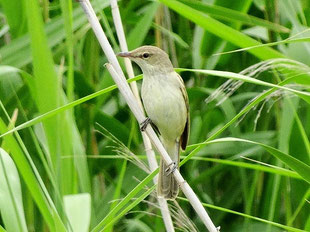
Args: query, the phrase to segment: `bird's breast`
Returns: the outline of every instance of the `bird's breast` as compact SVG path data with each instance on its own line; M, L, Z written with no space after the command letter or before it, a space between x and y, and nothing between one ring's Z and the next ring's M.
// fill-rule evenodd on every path
M184 129L185 124L187 119L187 111L186 106L179 84L177 80L177 76L169 76L159 75L157 76L144 76L142 87L142 98L145 110L148 116L158 128L162 136L167 139L172 140L178 139L181 135Z

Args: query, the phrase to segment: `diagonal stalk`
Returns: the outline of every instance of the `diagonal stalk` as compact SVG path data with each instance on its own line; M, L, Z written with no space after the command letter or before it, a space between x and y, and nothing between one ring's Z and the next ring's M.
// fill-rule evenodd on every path
M123 27L119 10L117 0L110 0L112 12L113 19L121 49L122 52L128 52L128 48ZM155 155L155 153L152 147L150 140L145 132L141 132L146 153L149 165L151 172L152 172L158 168L158 164ZM161 197L157 198L159 204L164 223L167 232L175 232L172 221L168 206L166 199ZM136 82L135 81L130 83L131 88L134 95L143 114L143 108ZM129 79L131 79L135 77L131 61L127 58L124 59L126 71L128 75ZM153 180L154 184L157 184L158 176L156 175Z
M120 66L118 62L114 52L105 35L104 31L102 29L94 11L89 1L90 0L80 0L80 4L83 9L102 48L109 62L106 66L108 69L112 77L126 101L129 107L139 123L141 123L146 119L139 105L128 84ZM205 225L207 229L211 232L215 232L219 231L219 228L216 228L197 196L189 185L184 179L178 170L176 168L173 173L176 180L179 184L181 189L190 202L194 209ZM160 154L166 164L168 165L172 163L171 159L158 138L152 127L148 126L146 129L146 133L157 150Z

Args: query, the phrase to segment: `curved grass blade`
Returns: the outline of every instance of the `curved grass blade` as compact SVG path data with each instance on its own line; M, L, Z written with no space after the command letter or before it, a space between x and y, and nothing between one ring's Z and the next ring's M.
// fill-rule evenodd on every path
M33 170L21 148L13 136L9 135L4 138L5 145L10 148L10 153L16 165L32 196L44 218L48 226L51 231L55 231L55 225L58 224L58 231L66 231L66 230L55 208L49 204L50 198L46 189L41 188L40 184L43 184L42 180L39 180L36 176L34 172L38 175L38 170ZM0 132L2 133L8 129L5 124L0 117Z
M183 48L188 49L189 47L189 46L182 38L182 37L175 33L167 29L162 26L155 23L153 23L153 27L158 30L159 30L164 34L171 38L172 39L179 45Z
M114 218L117 213L132 199L154 178L156 174L158 174L159 169L157 169L154 171L141 181L131 192L127 194L127 196L120 201L109 213L109 214L105 216L105 218L91 231L94 232L102 231L102 229L106 227L109 223L113 223L114 222ZM141 199L142 200L145 198Z
M301 91L283 86L282 85L278 85L252 78L241 74L224 71L209 70L195 69L184 69L180 68L176 70L179 71L187 71L201 73L216 76L232 79L237 80L239 80L250 83L264 86L274 88L280 89L295 93L295 94L299 96L302 95L305 100L310 104L310 93L308 92Z
M64 105L45 113L30 120L24 123L17 126L13 129L6 132L0 135L0 138L19 130L23 129L36 124L37 123L41 122L59 113L63 112L72 108L82 103L90 100L104 94L109 92L117 88L117 85L113 85L106 88L84 97ZM143 77L141 75L136 77L129 80L128 79L128 83L139 80Z
M270 225L284 229L288 231L299 232L307 232L304 230L302 230L288 226L278 223L266 220L261 218L246 214L235 211L221 207L205 203L201 203L203 204L203 206L217 210L241 216L247 218L265 223ZM182 197L178 197L178 199L188 202L188 200L187 199Z
M89 231L90 220L91 216L91 197L89 193L79 193L81 194L65 195L64 198L64 207L69 220L72 226L72 231L77 232L85 232Z
M262 44L254 46L238 49L230 51L213 54L213 56L228 54L239 52L246 51L257 48L264 47L269 47L278 45L283 44L293 43L302 42L310 42L310 37L305 37L303 38L290 39L290 38L284 40L270 43Z
M240 161L230 160L226 160L214 158L204 157L192 157L191 160L195 160L207 162L211 162L226 165L244 168L261 171L263 172L275 174L297 179L302 179L302 177L297 173L293 171L283 168L268 165L268 164L263 165L248 163ZM125 159L125 157L118 156L112 155L93 155L91 156L87 156L88 159ZM192 144L187 146L187 150L189 150L199 145L195 144ZM138 155L136 156L140 159L145 159L148 158L144 155ZM67 158L73 158L73 156L66 156L61 158L69 159ZM181 160L185 159L187 157L185 156L180 156ZM156 158L160 158L160 156L156 156Z
M254 39L216 20L202 12L192 8L180 2L173 0L159 0L164 4L181 15L200 26L206 30L223 39L224 40L236 45L242 48L260 45L261 43ZM260 59L265 60L275 58L284 58L285 56L281 53L271 48L267 47L263 47L249 50L249 52Z
M212 134L209 138L204 141L207 142L208 142L216 138L230 126L246 113L251 109L268 97L271 94L276 91L276 88L272 88L267 91L262 93L256 97L246 106L236 115L228 122L222 127ZM192 151L185 159L180 162L180 166L181 166L185 163L201 150L205 145L206 144L201 144ZM281 85L282 85L286 83L288 81L286 80L283 81L278 84Z
M64 24L66 37L66 46L68 59L67 64L68 62L67 86L67 94L68 100L69 102L73 100L74 88L74 66L73 47L74 45L73 38L74 33L72 24L73 26L72 10L73 12L72 5L72 1L70 0L60 0L60 3L62 11L62 15L64 20Z
M130 33L128 36L127 41L129 50L136 48L141 45L147 34L152 24L152 21L158 8L159 4L158 2L152 2L147 8L143 17L138 21L136 26L135 27Z
M208 4L208 3L196 1L182 0L179 1L197 10L207 13L216 18L222 19L228 21L236 22L240 22L244 24L256 26L261 26L274 31L278 32L289 33L290 31L291 30L283 26L263 19L250 15L234 10L220 6Z
M53 61L51 50L49 49L46 36L43 29L43 20L40 11L39 4L34 0L30 0L26 6L28 29L30 37L31 52L33 59L34 86L35 94L34 100L41 114L59 106L61 91ZM48 120L43 123L49 149L49 151L54 168L57 168L57 147L60 143L59 139L60 127L60 119L55 117Z
M10 29L10 33L13 38L16 38L20 36L25 33L27 29L26 26L26 18L24 9L25 7L26 2L24 1L15 0L9 1L1 1L2 8L4 13L5 13L6 20Z
M175 71L183 71L198 72L206 74L229 78L240 80L251 83L269 87L273 87L272 92L277 89L281 89L296 93L298 95L304 96L306 100L310 103L310 93L297 90L282 86L281 83L277 85L252 78L239 74L229 72L221 71L210 70L188 69L182 69L180 68ZM79 99L57 108L39 116L20 125L15 127L13 130L8 131L5 133L0 135L0 138L15 131L20 130L33 125L42 121L57 114L89 100L116 89L115 84L104 89ZM129 80L128 79L128 83L142 79L141 75ZM268 91L264 93L268 95L270 94Z
M118 180L113 197L114 203L113 201L110 207L110 211L111 210L117 205L117 201L116 200L120 198L122 187L127 166L127 161L126 158L123 162L122 167L120 169L120 173L118 179ZM110 225L109 228L106 228L106 231L109 232L113 231L114 224L111 222L108 224Z
M0 232L7 232L4 228L0 225Z
M248 143L260 146L269 153L284 163L301 176L306 182L310 183L310 166L297 159L290 155L284 153L279 150L267 145L257 142L249 140L237 138L227 137L229 138L225 138L215 139L210 141L206 141L202 143L194 145L197 147L197 146L210 144L224 142L241 142Z
M13 161L9 155L4 149L0 148L0 209L2 218L4 223L7 230L12 231L27 231L27 229L24 211L22 200L22 192L21 188L20 179L15 165Z
M262 165L255 164L238 161L220 159L205 157L192 157L191 161L192 160L196 160L212 162L220 164L228 165L238 167L245 168L253 170L259 170L259 171L271 173L279 175L286 176L291 178L302 179L302 177L297 173L293 171L287 169L275 167L270 167ZM188 146L187 145L187 149L191 149L201 144L193 144ZM180 158L186 158L184 157L180 156L182 157Z
M112 224L113 224L127 213L133 208L137 205L143 200L150 194L151 194L154 189L155 189L156 185L154 185L150 188L140 196L137 198L123 210L119 213L107 224L106 228L107 228Z
M11 65L17 67L22 67L30 63L32 60L29 35L27 34L14 40L10 44L3 46L0 50L1 64ZM53 19L43 27L47 35L48 39L48 43L51 48L62 42L65 37L65 30L63 25L63 21L62 17L58 17ZM87 19L84 15L83 11L79 6L73 10L73 30L76 30L86 24ZM97 0L92 2L95 12L98 12L103 9L109 5L109 1L106 0L102 1Z
M60 82L56 72L52 53L48 45L47 37L44 31L44 24L40 13L40 9L36 0L28 1L26 9L27 11L28 25L33 62L34 82L34 88L35 92L33 94L36 105L40 113L45 113L64 104L64 97ZM65 160L61 160L60 155L68 153L72 153L76 154L76 147L82 144L77 140L74 141L79 144L73 145L73 136L77 135L76 130L72 133L75 128L75 124L69 111L65 113L58 115L43 122L45 135L47 139L48 149L53 168L58 170L59 174L58 181L61 193L66 194L72 193L76 191L77 182L79 181L82 187L87 186L82 190L90 192L90 184L88 168L85 159ZM61 204L57 204L61 211L63 211ZM75 177L79 174L79 180Z

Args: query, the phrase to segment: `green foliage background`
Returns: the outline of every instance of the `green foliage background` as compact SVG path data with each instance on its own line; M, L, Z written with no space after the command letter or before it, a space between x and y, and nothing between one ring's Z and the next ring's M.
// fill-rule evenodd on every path
M159 46L168 52L173 63L184 79L189 96L191 115L190 145L183 154L181 173L204 204L215 224L225 231L310 231L310 145L309 141L310 129L310 31L310 2L306 0L208 0L202 1L180 0L141 1L135 0L118 1L129 50L146 44ZM152 179L156 173L146 172L147 162L139 127L104 66L107 60L101 49L79 4L68 0L1 0L0 4L0 148L0 231L165 231L157 204ZM204 226L181 192L176 204L171 201L171 208L176 231L205 231ZM111 14L111 9L107 0L92 0L92 5L116 53L120 51ZM142 77L138 75L137 80L140 87ZM135 65L135 74L141 73Z

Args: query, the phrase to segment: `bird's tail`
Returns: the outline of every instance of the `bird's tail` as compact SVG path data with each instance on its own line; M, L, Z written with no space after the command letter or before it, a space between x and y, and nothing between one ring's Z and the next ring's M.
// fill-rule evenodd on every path
M179 188L178 182L176 181L172 172L170 174L169 172L173 166L173 165L168 166L163 160L161 157L160 162L160 166L158 182L158 195L163 197L167 199L175 199L178 194ZM179 167L180 153L180 143L176 141L166 141L162 139L163 144L170 157L177 167L178 168Z

